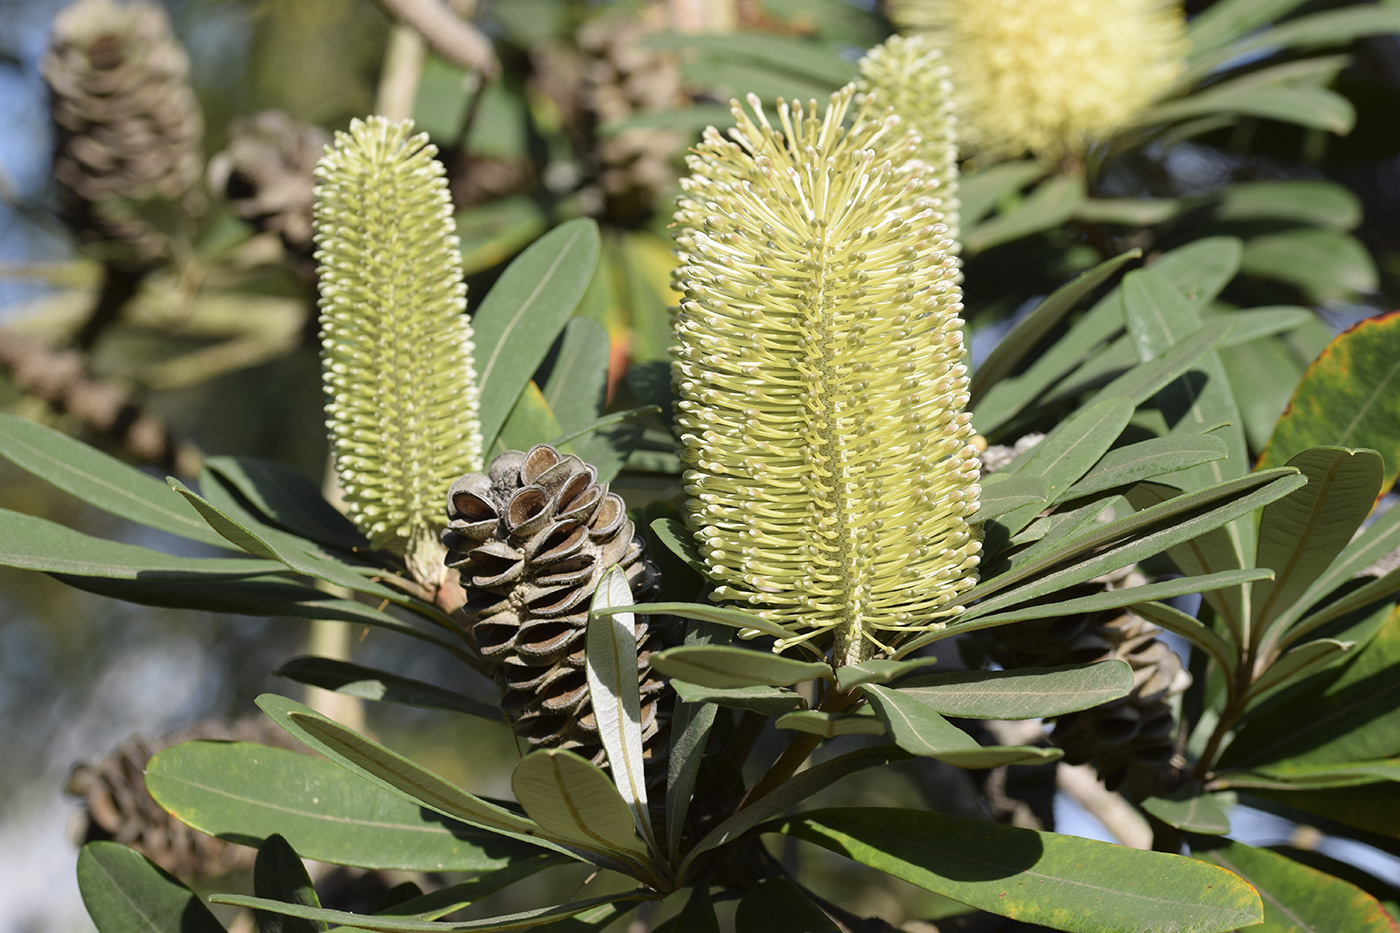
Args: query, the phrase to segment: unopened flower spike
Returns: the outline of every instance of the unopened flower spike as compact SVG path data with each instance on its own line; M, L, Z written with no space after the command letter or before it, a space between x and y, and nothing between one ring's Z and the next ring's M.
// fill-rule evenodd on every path
M1082 155L1094 144L1107 139L1165 93L1181 73L1187 49L1184 14L1177 0L888 0L888 14L903 33L923 35L944 52L954 78L960 136L970 152L987 159L1013 158L1028 154L1049 161Z
M752 115L734 103L736 126L727 140L711 127L691 157L676 218L681 301L674 368L690 515L719 600L735 601L793 633L777 649L830 635L836 665L853 663L892 647L910 633L940 627L963 610L959 598L975 583L981 532L973 520L978 500L978 465L969 415L954 245L942 216L938 179L952 167L931 168L916 156L920 139L871 96L845 126L856 88L850 85L833 96L826 111L778 102L776 128L752 95Z
M350 517L375 545L405 554L412 574L422 582L436 582L442 574L442 493L459 475L483 468L471 329L465 311L465 284L444 171L424 133L411 137L412 123L371 117L340 133L317 166L315 220L319 267L323 377L328 396L326 411L336 469Z

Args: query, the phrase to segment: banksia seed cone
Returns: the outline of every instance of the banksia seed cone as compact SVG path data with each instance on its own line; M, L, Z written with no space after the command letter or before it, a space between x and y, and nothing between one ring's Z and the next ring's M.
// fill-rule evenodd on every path
M995 629L993 657L1007 669L1081 663L1120 658L1134 669L1134 687L1129 696L1057 719L1052 738L1065 752L1065 760L1072 764L1091 763L1110 790L1121 788L1139 800L1169 789L1174 751L1175 719L1168 700L1187 689L1191 680L1179 657L1157 637L1161 629L1129 611L1115 610L1015 623ZM1061 594L1067 599L1144 584L1147 579L1131 566Z
M593 19L580 30L578 42L587 59L583 85L583 102L596 127L606 127L639 113L673 110L683 102L678 65L673 55L645 48L640 43L653 30L641 21L606 19ZM682 144L682 137L671 131L636 128L597 136L592 143L600 187L604 195L604 216L613 223L632 224L649 217L659 193L674 183L677 173L671 164Z
M409 569L421 583L441 582L441 490L463 472L481 469L481 442L471 326L466 317L462 266L443 169L425 135L409 136L413 124L372 117L336 134L336 144L317 165L316 214L324 379L328 397L326 410L336 467L350 517L378 546L406 554Z
M121 5L112 0L79 0L58 13L42 70L51 92L51 112L57 135L53 167L64 218L82 243L110 242L112 258L140 263L160 257L166 250L165 239L134 211L133 203L156 199L177 200L190 191L200 175L202 120L198 103L188 81L188 57L172 35L166 14L158 4L141 0Z
M313 204L316 164L331 141L330 134L319 127L299 124L280 111L267 111L233 122L227 147L211 159L208 173L210 186L227 198L235 214L259 230L277 233L291 255L310 258L313 247Z
M76 765L68 781L67 792L82 799L84 806L76 834L78 843L109 839L132 847L168 871L181 877L216 877L251 868L257 851L249 847L234 845L196 831L179 822L152 799L145 786L145 769L150 758L161 750L183 742L196 740L243 741L299 750L304 749L267 718L258 715L231 723L207 721L149 740L133 736L106 757Z
M586 625L594 591L606 570L617 564L625 570L635 601L645 601L658 578L655 566L647 559L620 497L596 481L596 471L573 455L565 456L546 444L524 453L510 450L494 458L487 475L472 473L457 479L448 492L447 565L458 570L467 598L464 612L477 647L501 692L505 717L532 748L569 748L601 764L604 756L592 707L585 666ZM650 670L647 626L639 615L636 629L643 743L649 757L661 751L659 704L666 684Z
M719 599L736 601L792 632L777 648L831 633L838 665L868 658L914 631L940 627L963 610L957 601L976 581L981 529L971 521L978 502L978 467L969 417L954 244L946 234L938 179L953 172L915 158L921 139L870 99L844 128L855 89L850 85L833 96L825 115L779 102L780 131L770 125L756 97L749 97L757 122L735 103L732 142L710 128L690 161L676 218L681 301L674 372L690 514Z
M971 150L993 160L1030 154L1050 161L1081 154L1131 121L1167 90L1184 67L1185 19L1179 3L1168 0L888 0L889 15L903 32L927 35L945 54L955 80L961 135Z

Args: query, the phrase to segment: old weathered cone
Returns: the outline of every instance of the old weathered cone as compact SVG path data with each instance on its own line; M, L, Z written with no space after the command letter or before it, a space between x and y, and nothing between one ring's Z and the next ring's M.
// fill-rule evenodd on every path
M458 569L467 598L464 611L470 634L500 690L506 719L531 748L568 748L603 765L605 761L588 686L585 665L586 624L594 592L604 572L615 564L624 568L636 602L650 597L659 573L645 555L621 498L597 481L596 469L545 444L526 452L506 451L491 462L487 474L470 473L457 480L448 492L449 525L443 535L448 566ZM644 750L654 759L661 750L665 682L650 670L649 628L640 615L635 627Z

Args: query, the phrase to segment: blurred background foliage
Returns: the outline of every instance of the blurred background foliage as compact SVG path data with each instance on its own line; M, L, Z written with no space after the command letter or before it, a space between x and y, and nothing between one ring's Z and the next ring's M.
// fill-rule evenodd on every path
M709 123L727 124L730 96L822 98L855 76L859 54L891 34L899 10L853 0L453 0L452 7L488 41L484 72L442 59L371 0L168 0L172 48L184 48L197 109L181 108L183 76L151 93L171 117L161 138L74 154L79 174L64 177L65 141L50 122L47 74L57 101L77 65L48 58L56 0L0 0L0 365L0 403L153 469L191 476L205 454L234 453L281 459L319 480L325 469L310 230L310 170L330 132L371 111L413 117L439 147L449 174L472 303L524 247L565 220L588 215L603 225L603 258L574 325L535 378L542 390L569 352L608 351L607 411L667 402L671 254L667 227L686 148ZM1051 160L970 158L960 188L966 302L974 363L980 363L1025 310L1072 275L1134 247L1150 258L1209 235L1240 260L1206 315L1265 308L1274 315L1223 356L1253 457L1260 454L1303 371L1338 330L1397 306L1400 264L1400 39L1377 26L1397 5L1318 0L1187 2L1189 53L1167 95L1105 140ZM0 572L0 729L6 748L0 763L0 874L18 880L0 900L0 930L76 929L87 922L76 902L61 790L75 761L107 753L133 732L156 734L204 718L236 720L308 637L299 623L132 607L89 595L29 573ZM677 492L672 440L658 419L579 439L574 451L618 476L613 487L638 503ZM494 768L514 755L506 729L490 749L458 755L455 722L393 706L374 709L370 727L399 729L416 760L487 793L504 790ZM151 534L60 497L8 466L0 466L0 505L127 541ZM448 661L374 632L354 632L354 651L424 681L449 677ZM1136 358L1126 337L1103 331L1085 338L1070 387L1100 386ZM89 168L106 160L140 177L195 157L200 170L176 191L99 189ZM1071 394L981 428L1004 444L1068 411ZM1027 339L1016 376L1069 328L1069 318ZM563 427L595 417L548 398L543 413ZM890 914L875 890L868 913ZM900 800L910 788L868 789Z

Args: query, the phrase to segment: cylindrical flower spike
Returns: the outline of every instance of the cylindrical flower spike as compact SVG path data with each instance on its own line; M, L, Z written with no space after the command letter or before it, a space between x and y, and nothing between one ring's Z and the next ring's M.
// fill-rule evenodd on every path
M971 440L954 246L943 221L937 170L915 157L921 140L870 95L848 129L843 125L856 90L850 86L833 96L826 111L779 102L777 129L751 95L752 117L735 102L732 142L710 128L690 161L676 218L681 302L674 369L691 517L719 599L738 601L793 633L777 649L831 633L835 664L855 663L891 646L909 632L939 627L960 612L959 597L975 583L981 532L972 520L978 501L978 464Z
M350 517L378 546L406 554L411 572L422 582L435 582L442 574L441 493L459 474L481 470L482 452L471 328L465 312L465 285L444 171L425 135L409 136L413 124L374 117L353 121L317 165L316 212L324 380L328 396L326 410L336 467Z
M946 54L954 79L960 134L970 151L992 159L1030 154L1048 161L1080 155L1095 143L1108 138L1168 90L1183 68L1186 49L1185 20L1180 3L1173 0L889 0L888 13L903 32L924 34Z

